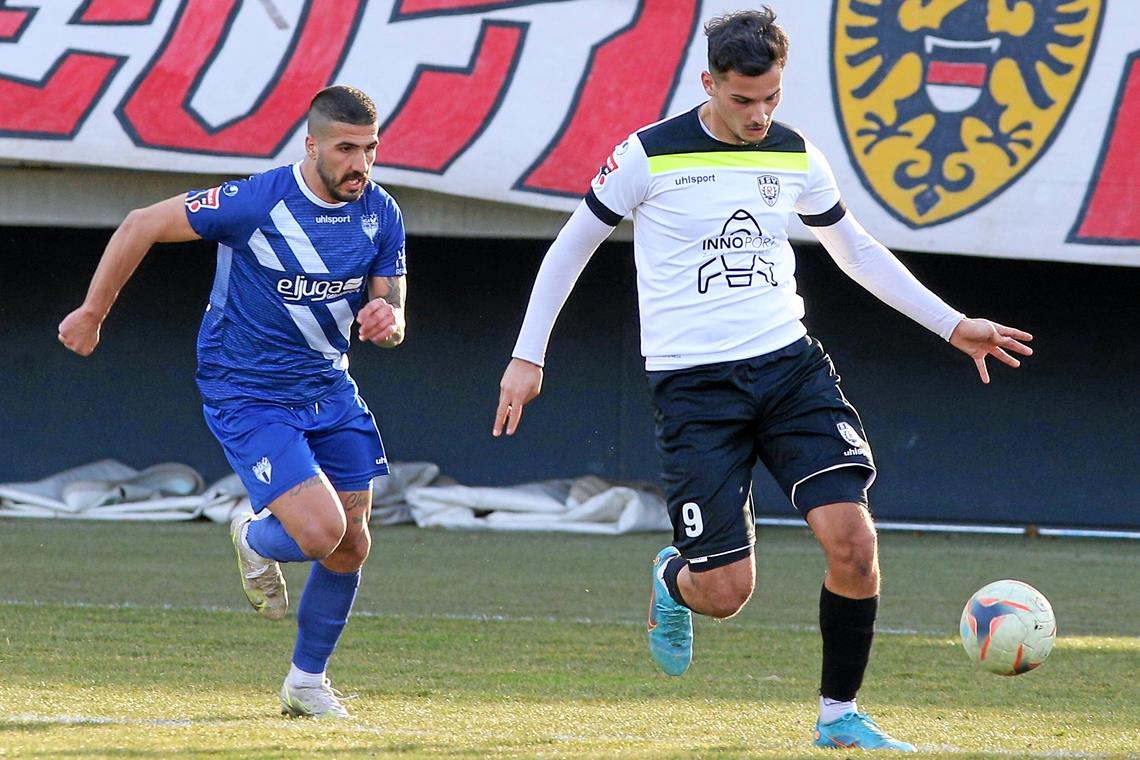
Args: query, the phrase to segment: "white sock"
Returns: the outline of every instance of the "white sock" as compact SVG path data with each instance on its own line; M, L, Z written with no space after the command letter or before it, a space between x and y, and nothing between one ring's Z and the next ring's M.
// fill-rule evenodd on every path
M842 701L827 698L820 696L820 719L821 723L831 723L841 718L846 715L857 711L856 700Z
M295 664L291 664L289 672L285 680L290 686L305 687L318 687L322 685L325 679L326 675L323 671L318 674L313 674L299 669Z
M238 541L241 547L249 551L254 551L247 541L247 536L250 523L246 522L240 529L238 533Z

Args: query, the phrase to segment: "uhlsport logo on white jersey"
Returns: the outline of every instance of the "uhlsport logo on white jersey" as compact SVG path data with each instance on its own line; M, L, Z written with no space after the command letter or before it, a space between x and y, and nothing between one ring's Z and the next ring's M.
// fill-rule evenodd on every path
M263 457L251 467L253 474L261 481L267 485L271 483L272 471L272 466L267 457Z

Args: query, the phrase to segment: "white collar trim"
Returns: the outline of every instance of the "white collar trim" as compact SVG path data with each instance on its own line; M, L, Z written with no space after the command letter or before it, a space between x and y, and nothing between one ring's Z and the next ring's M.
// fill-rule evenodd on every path
M301 162L299 161L292 165L293 174L298 185L303 194L313 203L324 208L334 209L344 207L347 202L330 203L318 197L308 186L301 172Z

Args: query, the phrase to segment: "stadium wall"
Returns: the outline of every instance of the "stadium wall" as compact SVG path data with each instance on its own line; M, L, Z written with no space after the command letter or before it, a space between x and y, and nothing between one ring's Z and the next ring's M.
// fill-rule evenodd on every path
M1140 311L1134 308L1140 268L903 253L901 257L917 275L959 308L1033 331L1037 353L1018 371L992 366L993 383L983 386L968 359L847 281L817 246L800 246L799 282L808 304L808 326L835 358L848 396L863 416L881 473L871 495L879 518L1135 528L1140 526L1140 407L1134 397L1140 375ZM543 396L531 406L515 439L492 439L490 432L499 376L507 361L547 239L414 236L409 241L409 338L400 349L354 348L352 371L376 413L393 461L432 461L464 485L503 485L590 473L613 479L658 480L651 414L640 364L631 246L620 240L603 244L571 297L552 339ZM57 321L80 300L110 231L4 226L0 230L0 367L0 482L36 479L96 459L115 458L136 467L172 460L191 464L209 480L225 475L228 467L203 422L193 381L195 333L213 274L213 246L203 243L160 246L146 259L105 325L102 346L84 360L57 345ZM757 471L758 510L765 515L795 516L766 475Z

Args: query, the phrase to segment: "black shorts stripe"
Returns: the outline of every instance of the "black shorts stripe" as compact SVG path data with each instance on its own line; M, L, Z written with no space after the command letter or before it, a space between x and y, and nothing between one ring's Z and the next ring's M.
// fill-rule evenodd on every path
M622 220L622 216L617 214L604 205L597 197L591 187L584 199L588 207L595 215L599 220L608 225L616 227Z
M839 200L831 209L821 214L813 215L799 215L799 217L806 226L813 227L826 227L834 224L844 217L846 213L846 208L842 200Z

